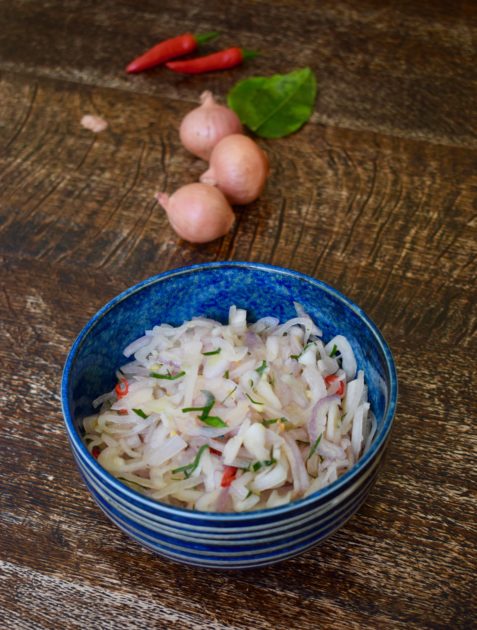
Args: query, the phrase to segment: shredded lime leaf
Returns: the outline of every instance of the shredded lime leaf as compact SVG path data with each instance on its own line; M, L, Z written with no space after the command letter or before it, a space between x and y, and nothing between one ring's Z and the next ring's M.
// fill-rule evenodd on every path
M235 386L227 395L222 401L221 404L222 404L237 390L237 386Z
M216 416L209 416L209 414L216 401L214 395L210 392L206 390L202 390L202 392L205 396L207 401L205 406L201 407L191 407L183 408L181 412L185 413L197 411L201 411L202 412L199 419L207 425L219 428L228 428L228 425L220 418Z
M201 415L200 419L203 423L209 426L219 428L228 428L228 426L220 417L216 416L212 416L202 417Z
M137 415L143 419L147 419L148 417L148 415L142 410L133 408L132 411Z
M165 374L160 374L156 372L151 372L149 376L157 379L170 380L175 380L185 375L187 373L184 371L182 371L174 375L172 374L169 371Z
M314 342L310 342L306 344L302 351L298 354L294 355L290 355L290 358L297 360L301 357L310 346L314 344Z
M322 432L315 441L312 446L308 455L307 460L311 458L313 456L317 449L322 438L322 434L323 436Z
M206 404L201 407L191 407L183 408L182 411L184 413L196 411L201 411L203 416L207 416L215 403L215 398L212 393L206 390L202 390L202 392L206 398Z
M283 422L287 423L288 422L287 418L283 417L279 417L275 418L262 420L262 425L269 426L278 422Z
M264 405L264 403L253 400L249 394L247 392L246 394L247 398L254 404L259 405Z
M267 367L267 364L265 360L263 360L262 363L255 371L261 376Z
M269 460L259 461L255 462L252 466L252 471L256 472L262 468L264 467L268 467L274 465L277 461L273 458Z
M172 474L181 473L179 472L184 472L185 478L189 478L193 472L194 472L198 465L201 457L203 453L209 447L206 443L200 447L193 461L189 464L172 470Z

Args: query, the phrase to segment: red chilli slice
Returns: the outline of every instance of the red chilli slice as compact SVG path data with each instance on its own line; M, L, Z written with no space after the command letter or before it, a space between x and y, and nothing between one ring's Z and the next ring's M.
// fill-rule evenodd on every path
M229 487L234 479L235 479L237 472L238 468L231 466L225 466L225 467L221 482L221 487L224 488Z
M342 397L344 396L345 388L345 384L344 380L339 380L337 376L333 374L332 375L328 375L324 377L325 383L329 386L335 383L337 383L337 389L335 393L339 396Z
M101 452L101 448L100 450L99 446L94 446L92 450L92 455L96 460Z
M115 388L115 392L116 394L118 399L120 399L128 395L129 387L128 381L124 378L121 378Z

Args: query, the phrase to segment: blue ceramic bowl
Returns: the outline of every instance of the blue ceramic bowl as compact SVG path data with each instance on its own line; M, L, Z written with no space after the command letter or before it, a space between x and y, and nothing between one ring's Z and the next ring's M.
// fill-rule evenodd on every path
M292 557L322 541L343 525L361 506L376 479L390 435L397 396L397 379L392 355L379 331L362 310L333 288L315 279L294 271L262 264L242 262L220 262L197 265L167 272L149 279L129 289L111 301L94 316L82 331L71 349L64 368L61 395L66 427L74 457L85 482L97 504L114 523L140 544L170 559L193 565L222 568L245 568L266 565ZM89 453L82 440L82 418L93 412L91 401L115 385L114 371L124 363L123 348L154 325L164 322L179 325L195 316L206 316L226 322L230 304L247 309L250 321L272 314L284 321L295 315L293 301L299 302L323 331L325 341L339 333L346 335L354 350L359 367L364 370L369 390L368 395L378 422L378 430L371 448L353 468L326 488L308 497L277 508L245 513L210 513L178 508L149 499L124 485L103 469Z

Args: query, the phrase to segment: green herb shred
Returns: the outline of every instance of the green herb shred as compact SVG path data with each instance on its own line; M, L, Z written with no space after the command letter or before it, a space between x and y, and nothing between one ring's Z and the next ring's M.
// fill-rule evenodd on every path
M254 404L259 405L264 405L264 403L253 400L249 394L247 392L246 394L247 398Z
M221 352L221 348L219 348L213 351L205 352L202 353L203 356L208 356L217 355Z
M200 419L203 423L209 426L217 428L228 428L228 426L220 417L216 416L212 416L202 417L201 415Z
M191 407L183 408L182 411L184 413L195 411L201 411L203 415L207 416L215 403L215 398L212 393L206 390L202 390L202 392L206 398L206 404L201 407Z
M295 355L290 355L290 358L297 360L302 356L311 345L314 345L314 342L310 342L306 344L303 349L299 354Z
M283 422L287 423L288 422L287 418L283 417L279 417L275 418L269 419L264 419L262 422L263 425L268 426L278 422Z
M336 356L338 348L337 348L336 344L334 344L330 353L329 356L332 357Z
M221 404L222 404L236 391L237 387L236 385L227 395L222 401Z
M183 471L186 479L190 477L197 467L200 461L202 455L205 450L209 448L209 447L206 443L200 447L193 461L189 464L172 470L172 474L179 473Z
M149 376L157 379L170 380L175 380L185 375L186 373L185 371L181 371L174 375L172 375L169 371L165 374L160 374L156 372L151 372Z
M261 376L267 367L267 363L264 359L262 362L262 363L255 371Z
M147 419L148 417L148 415L142 410L133 408L132 411L137 415L143 419Z
M255 462L252 466L252 471L256 472L262 468L271 466L275 464L276 460L273 458L269 460L259 461Z
M212 393L206 390L201 391L206 397L207 402L205 406L201 407L191 407L183 408L182 411L184 413L196 411L200 411L202 412L199 418L200 420L209 426L220 428L228 428L228 425L220 418L216 416L210 416L209 414L216 401Z
M322 438L322 434L323 436L322 432L315 441L312 446L310 450L309 454L307 458L307 461L313 456L317 449Z

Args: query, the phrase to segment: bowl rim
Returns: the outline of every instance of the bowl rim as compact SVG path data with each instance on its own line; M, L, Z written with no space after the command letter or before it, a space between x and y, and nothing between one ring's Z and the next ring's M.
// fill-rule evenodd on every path
M158 511L182 518L194 518L206 521L249 521L294 511L325 498L360 476L360 472L379 452L382 446L386 443L391 430L397 406L398 390L397 371L392 353L383 335L372 319L356 304L341 292L325 282L303 273L292 269L266 263L242 261L213 261L175 268L147 278L121 292L110 300L91 317L79 333L69 351L64 365L60 388L60 393L63 416L68 435L78 450L105 484L126 498L154 513ZM120 303L149 286L177 276L225 267L249 269L280 275L288 275L313 284L343 303L363 321L371 331L384 357L389 377L389 394L386 409L381 426L368 450L351 469L327 486L305 497L277 507L243 512L221 512L202 511L170 505L150 498L134 490L121 482L98 463L88 450L75 426L68 407L68 390L71 373L78 353L88 334L101 320L108 313Z

